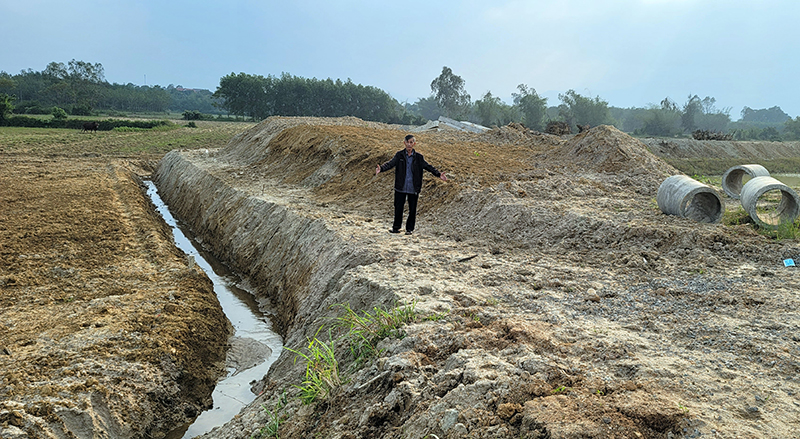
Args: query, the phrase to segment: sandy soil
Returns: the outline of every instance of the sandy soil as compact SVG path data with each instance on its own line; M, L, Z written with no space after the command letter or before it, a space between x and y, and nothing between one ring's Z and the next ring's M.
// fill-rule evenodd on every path
M210 394L224 363L229 324L204 273L189 267L185 256L174 247L170 231L145 195L136 175L148 172L124 159L47 158L15 155L0 158L0 366L0 438L163 437L166 432L192 419L211 404Z

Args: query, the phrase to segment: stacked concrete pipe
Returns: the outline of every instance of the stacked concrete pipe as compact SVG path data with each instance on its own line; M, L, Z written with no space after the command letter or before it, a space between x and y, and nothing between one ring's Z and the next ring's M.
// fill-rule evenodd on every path
M741 165L732 167L725 172L722 177L722 188L727 195L734 199L739 199L743 186L742 182L744 175L748 175L752 178L763 176L771 176L767 169L760 165L756 164L749 164L747 165Z
M759 176L752 179L745 184L741 191L740 199L743 207L756 224L762 227L775 229L780 225L784 223L792 224L800 214L800 199L795 191L775 178L767 176ZM759 216L757 210L758 201L765 193L778 189L781 193L781 199L773 214Z
M657 193L657 203L663 213L692 219L699 222L715 223L720 220L724 211L724 206L718 192L714 189L691 178L684 175L675 175L665 179L660 186Z

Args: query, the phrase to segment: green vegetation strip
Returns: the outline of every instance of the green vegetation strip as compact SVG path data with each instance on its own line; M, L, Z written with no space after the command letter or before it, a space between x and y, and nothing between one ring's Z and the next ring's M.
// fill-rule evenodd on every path
M110 131L86 132L75 129L7 127L0 127L0 154L24 154L40 156L59 156L76 157L99 156L163 155L173 149L182 149L219 148L225 146L233 136L253 126L254 123L197 121L196 128L185 127L176 124L162 125L154 129L115 129Z
M742 159L738 158L685 158L675 159L663 158L663 160L687 175L722 175L727 170L734 166L742 165ZM766 160L760 159L756 162L769 170L771 174L791 174L800 172L800 157L787 157L789 158L772 159Z

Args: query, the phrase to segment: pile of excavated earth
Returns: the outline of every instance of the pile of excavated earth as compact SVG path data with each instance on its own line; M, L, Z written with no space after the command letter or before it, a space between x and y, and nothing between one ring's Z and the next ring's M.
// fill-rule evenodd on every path
M661 213L655 200L659 184L677 172L640 141L605 125L571 136L548 136L514 124L478 134L447 130L423 131L347 118L329 119L272 117L236 137L224 149L171 151L160 161L152 176L163 198L206 248L248 278L263 306L275 309L274 320L286 347L302 353L312 339L333 337L342 384L307 405L296 396L305 376L306 361L288 349L252 390L260 396L233 419L203 436L210 438L268 437L267 425L279 418L278 436L285 438L555 438L800 437L800 315L800 278L780 261L800 254L797 240L773 240L756 232L753 225L707 224ZM165 231L145 208L132 178L120 178L122 166L77 160L59 177L95 175L105 184L79 194L101 193L115 221L106 219L87 201L73 207L75 217L54 219L25 187L63 188L48 173L47 163L31 163L27 175L19 171L21 164L4 161L0 178L21 192L4 192L0 222L2 306L3 353L0 357L0 436L21 437L33 431L64 437L157 437L156 423L177 422L202 405L208 377L218 373L228 333L218 316L202 274L166 245ZM427 161L447 174L448 182L426 175L414 235L390 234L393 172L375 175L375 166L390 159L411 131ZM347 306L358 311L412 306L417 319L401 328L404 336L383 338L378 357L356 362L335 320ZM57 225L25 229L19 212L29 221L48 220ZM94 228L87 236L63 235L81 225ZM50 203L79 195L54 194ZM105 249L85 262L94 247ZM42 318L34 332L24 330Z

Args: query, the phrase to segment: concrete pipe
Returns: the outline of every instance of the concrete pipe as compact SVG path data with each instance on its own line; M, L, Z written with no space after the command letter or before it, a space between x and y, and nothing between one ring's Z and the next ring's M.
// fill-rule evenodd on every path
M724 211L724 206L719 194L716 190L693 179L684 175L674 175L666 179L660 186L657 193L657 203L663 213L689 218L699 222L715 223L720 220Z
M750 164L748 165L741 165L732 167L725 172L722 177L722 188L727 195L734 199L739 199L743 186L743 178L745 174L749 175L752 178L763 176L770 176L770 173L763 166L756 164Z
M741 204L750 217L760 226L774 229L784 223L792 224L800 214L800 199L795 191L775 178L767 176L760 176L752 179L745 184L741 192ZM777 200L778 190L780 194L780 201ZM764 196L771 191L772 195Z

